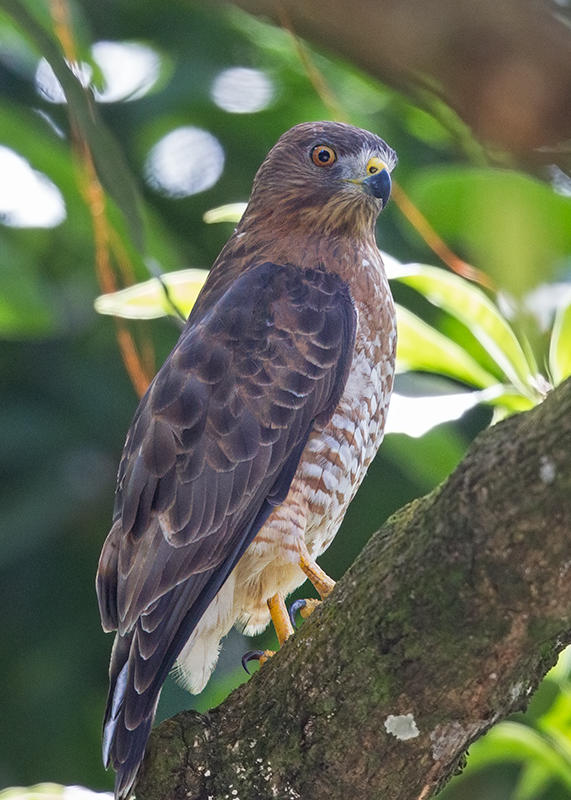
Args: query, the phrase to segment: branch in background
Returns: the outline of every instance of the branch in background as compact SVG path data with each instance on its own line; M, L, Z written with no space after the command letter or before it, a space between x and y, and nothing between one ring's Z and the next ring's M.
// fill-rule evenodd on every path
M556 14L552 4L535 0L482 0L476 4L471 0L386 0L375 3L368 0L329 0L326 7L316 0L234 0L234 4L252 13L266 16L279 23L285 12L295 31L315 43L338 53L389 85L413 95L430 87L434 95L444 100L470 126L476 137L534 162L549 163L556 159L555 146L568 140L571 127L571 72L569 68L569 30L562 18L567 11L561 7Z
M152 736L137 791L137 800L172 800L179 798L262 800L278 798L344 800L348 797L382 797L386 800L428 800L455 771L467 747L494 723L527 704L529 697L571 635L571 380L548 395L543 405L496 425L479 436L458 468L441 487L395 514L371 540L330 597L260 673L207 715L185 712L157 727Z
M119 237L110 222L107 211L107 199L98 175L89 141L77 119L77 109L72 97L67 96L73 148L81 168L79 175L80 188L90 214L94 233L96 275L101 289L107 293L118 290L117 280L113 267L114 262L118 267L119 275L125 286L134 283L134 271ZM115 320L116 337L126 371L137 394L140 398L146 390L155 371L153 346L149 336L143 333L141 348L143 356L141 356L133 335L123 320ZM67 0L49 0L54 31L69 68L79 63L71 22L70 10ZM89 90L77 83L76 91L84 94L87 106L92 109L92 100Z

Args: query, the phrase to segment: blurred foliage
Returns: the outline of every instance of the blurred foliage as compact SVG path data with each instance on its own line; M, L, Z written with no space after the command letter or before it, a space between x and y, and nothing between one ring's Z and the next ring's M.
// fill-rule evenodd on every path
M94 297L165 273L164 283L186 309L194 300L201 273L184 274L185 298L178 293L176 272L209 267L230 232L235 208L203 220L204 213L247 199L254 171L279 135L296 122L332 117L331 106L317 94L291 35L239 13L207 4L76 0L0 0L0 364L3 388L1 435L0 598L5 614L0 660L4 684L0 761L0 785L25 785L47 780L102 789L112 784L100 765L100 723L105 701L107 664L111 641L100 630L93 584L98 554L110 520L116 466L137 399L118 355L150 375L175 343L179 328L166 319L113 323L93 312ZM460 256L491 275L497 291L486 292L439 268L420 266L437 258L393 202L381 216L378 239L394 271L393 290L401 308L402 364L409 371L397 380L398 395L417 399L416 418L428 413L430 395L469 394L509 413L537 402L548 382L559 382L571 369L570 255L571 213L568 183L486 168L487 154L451 113L430 114L331 55L309 51L313 64L326 81L335 104L351 122L378 132L399 152L398 181L433 227ZM446 790L446 798L554 799L569 795L569 662L543 684L525 718L499 726L473 748L467 771ZM320 562L338 578L390 512L435 486L456 466L473 436L491 420L490 408L479 405L453 423L451 412L427 422L424 435L407 436L407 419L386 440L336 540ZM216 674L201 697L192 698L169 680L161 699L160 718L190 705L205 711L245 678L238 657L252 645L235 632L226 641ZM209 133L175 154L178 160L166 174L156 145L179 128ZM157 279L139 291L138 302L160 299L162 314L173 309ZM121 68L110 60L102 43L123 44ZM69 69L65 58L71 47L82 67ZM248 68L238 82L231 68ZM70 102L50 77L47 62ZM447 376L432 379L426 370Z
M64 786L56 784L44 783L28 787L13 787L4 791L0 791L0 800L98 800L109 800L113 795L109 793L97 793L80 786Z

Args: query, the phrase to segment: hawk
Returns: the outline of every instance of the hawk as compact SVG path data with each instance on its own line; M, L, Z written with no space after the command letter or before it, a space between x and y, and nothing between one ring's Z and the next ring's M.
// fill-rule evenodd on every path
M179 339L141 401L129 430L119 468L112 528L103 547L96 580L103 629L117 631L111 656L109 693L104 725L104 762L116 769L115 796L121 800L129 795L142 759L163 683L176 661L179 676L192 693L201 692L216 664L221 640L235 623L249 635L262 631L272 618L281 644L293 631L283 599L309 577L323 598L335 584L314 561L330 544L381 442L393 382L396 333L394 306L375 237L375 220L389 198L396 153L377 135L345 124L321 122L297 125L282 136L258 169L244 216L214 264Z

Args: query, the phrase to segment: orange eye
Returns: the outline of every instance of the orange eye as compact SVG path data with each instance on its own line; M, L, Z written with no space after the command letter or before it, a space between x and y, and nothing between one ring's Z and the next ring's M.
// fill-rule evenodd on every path
M321 167L326 166L330 166L337 160L337 156L334 150L330 147L326 145L318 145L312 149L311 156L313 163Z

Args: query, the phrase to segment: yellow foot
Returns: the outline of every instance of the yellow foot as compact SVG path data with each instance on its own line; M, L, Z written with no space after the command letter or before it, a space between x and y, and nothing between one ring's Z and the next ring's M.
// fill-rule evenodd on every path
M289 614L290 620L294 628L296 627L295 618L296 613L299 612L302 618L308 618L321 603L323 601L313 598L306 599L298 599L292 603L289 609Z
M308 618L319 605L323 602L314 598L310 598L297 602L300 602L299 612L302 618Z

